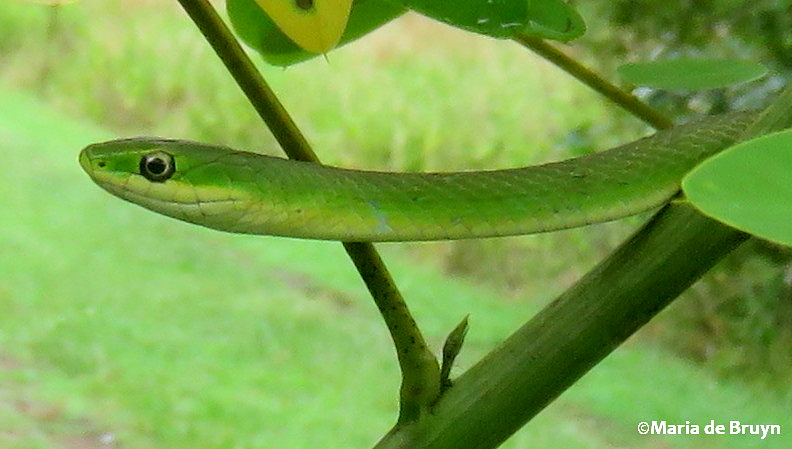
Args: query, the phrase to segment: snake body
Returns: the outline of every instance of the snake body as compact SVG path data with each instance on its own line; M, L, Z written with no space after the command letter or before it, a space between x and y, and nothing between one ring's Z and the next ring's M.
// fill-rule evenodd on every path
M515 169L438 173L390 173L344 169L272 157L189 141L148 138L122 139L90 145L81 152L79 162L93 180L111 194L165 215L222 231L344 241L395 241L461 239L539 233L612 220L656 208L678 192L681 178L700 161L730 146L756 117L756 113L733 113L688 123L603 152L564 161Z

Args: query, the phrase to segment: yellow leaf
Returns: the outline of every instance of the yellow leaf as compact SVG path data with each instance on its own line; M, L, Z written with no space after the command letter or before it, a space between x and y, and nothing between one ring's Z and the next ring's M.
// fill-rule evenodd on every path
M281 30L287 36L304 50L315 53L325 53L335 47L339 41L345 29L353 0L254 0L258 4Z

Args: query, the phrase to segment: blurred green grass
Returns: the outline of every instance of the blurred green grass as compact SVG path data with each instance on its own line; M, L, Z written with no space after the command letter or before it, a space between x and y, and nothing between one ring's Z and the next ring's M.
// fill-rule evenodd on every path
M0 182L0 357L0 447L70 447L63 441L77 439L85 446L108 437L125 447L301 447L329 442L358 447L369 445L393 422L398 375L385 332L356 274L338 244L219 234L162 218L109 197L91 184L76 165L77 150L91 141L131 134L156 134L220 142L277 154L277 147L174 1L83 2L57 11L21 3L0 3L0 74L13 88L0 91L0 147L8 156ZM560 155L571 128L605 146L612 144L603 106L595 97L514 46L431 26L412 16L357 44L288 70L261 68L325 161L351 166L395 170L427 170L513 166ZM519 239L382 247L434 348L463 315L471 312L473 327L459 367L469 366L615 243L625 226L617 223L591 234L590 230ZM752 390L717 383L692 367L651 349L630 346L617 352L519 434L507 447L753 447L747 440L638 437L633 429L640 418L703 422L720 417L772 423L786 416L781 405ZM499 288L493 290L450 274L472 274ZM34 91L46 108L14 90ZM444 56L450 53L457 59L451 71Z
M369 446L389 427L395 414L398 374L385 331L361 283L338 244L217 233L151 214L101 192L82 174L75 160L78 147L109 136L107 131L67 119L10 90L0 89L0 149L9 155L1 181L0 236L0 344L3 363L0 372L0 444L21 449L70 447L64 441L81 441L85 448L106 440L123 447L213 448L248 447ZM786 447L779 439L763 440L720 438L645 438L632 430L640 419L705 422L710 419L783 424L784 408L766 395L727 384L718 384L694 368L650 348L628 345L606 360L504 447L675 447ZM470 312L473 326L459 366L469 366L535 311L534 307L504 299L493 292L461 280L449 279L428 264L419 264L386 246L387 260L435 349L461 316Z
M285 69L259 64L262 72L324 162L348 167L402 171L425 171L513 167L569 156L569 147L582 152L612 146L623 136L647 131L640 123L609 120L616 112L592 92L515 44L475 36L410 14L360 41L323 57ZM282 154L274 141L176 2L125 1L85 2L60 8L13 4L0 6L0 26L7 26L13 51L6 53L0 74L13 85L36 91L58 110L95 121L121 135L161 135L221 143L271 154ZM536 294L534 279L541 278L560 290L597 261L633 226L618 224L565 232L556 237L401 245L420 258L434 261L452 274L474 277L522 296ZM523 256L527 250L548 263L527 263Z

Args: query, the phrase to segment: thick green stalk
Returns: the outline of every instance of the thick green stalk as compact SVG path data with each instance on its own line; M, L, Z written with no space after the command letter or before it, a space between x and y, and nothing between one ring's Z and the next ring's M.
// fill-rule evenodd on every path
M748 236L703 216L684 201L675 201L666 206L640 230L571 288L560 296L478 363L455 381L453 387L446 391L430 416L416 425L389 434L377 445L377 449L407 448L414 449L491 449L496 447L534 416L654 316ZM788 86L743 135L743 140L792 126L792 86Z
M549 305L496 349L456 380L437 405L431 416L395 439L384 439L376 448L494 448L535 415L665 306L740 242L745 239L744 235L700 216L687 205L677 203L667 207L640 231L573 287Z
M541 410L667 305L747 236L703 217L684 204L676 203L667 207L640 231L574 286L545 308L501 345L455 381L453 387L446 392L430 417L413 430L410 444L384 447L485 449L496 447Z
M360 273L385 321L394 343L402 374L401 400L398 425L415 421L436 401L440 386L440 376L438 362L428 347L404 300L386 267L373 245L366 243L344 242L345 249ZM289 158L303 161L320 162L298 128L231 32L207 0L178 0L181 5L213 48L246 96L272 132Z

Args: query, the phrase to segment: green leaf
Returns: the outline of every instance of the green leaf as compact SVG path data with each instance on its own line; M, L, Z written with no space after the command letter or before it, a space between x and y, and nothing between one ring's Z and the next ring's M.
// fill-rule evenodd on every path
M577 11L561 0L400 0L406 6L428 17L468 31L497 38L510 38L520 35L524 35L566 42L582 35L585 31L584 21Z
M530 36L567 42L585 33L585 23L576 10L560 0L354 0L348 23L339 45L343 45L359 38L404 13L408 7L431 18L465 30L497 38L510 38L520 35ZM269 64L288 66L318 56L303 50L286 37L254 0L226 0L227 10L233 27L240 38L248 45L257 50Z
M280 30L254 0L227 0L226 5L230 20L237 35L248 45L259 52L264 60L273 65L288 66L314 58L317 54L303 50L284 34ZM356 0L353 5L347 26L341 38L339 47L353 41L379 27L404 13L406 9L402 6L382 0Z
M705 214L731 226L769 240L792 246L792 183L789 176L792 171L792 130L786 130L741 143L709 159L690 172L683 180L682 187L690 202Z
M634 63L621 66L618 70L619 75L627 81L637 85L664 89L693 90L713 89L756 79L766 74L767 70L763 65L752 61L721 59L677 59L642 63Z

